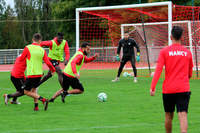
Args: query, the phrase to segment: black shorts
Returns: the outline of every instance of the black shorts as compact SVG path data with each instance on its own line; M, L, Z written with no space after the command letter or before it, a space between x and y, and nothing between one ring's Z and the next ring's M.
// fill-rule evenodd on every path
M41 77L36 77L38 78L27 78L23 86L22 85L22 89L30 91L33 87L34 88L38 87L38 85L41 79Z
M190 97L191 92L186 92L182 93L168 94L163 94L163 104L165 112L173 112L175 111L175 107L176 105L177 112L188 112L188 108Z
M123 56L121 62L122 64L126 64L129 60L133 66L134 64L135 66L135 56Z
M59 65L60 62L56 60L50 60L50 61L54 67L58 65Z
M82 91L84 91L84 89L82 85L78 79L77 78L73 78L69 77L64 74L63 75L63 88L64 90L68 90L70 86L74 89L78 89Z
M17 91L21 92L22 90L23 92L22 86L25 82L25 79L23 78L16 78L12 76L11 75L11 80Z

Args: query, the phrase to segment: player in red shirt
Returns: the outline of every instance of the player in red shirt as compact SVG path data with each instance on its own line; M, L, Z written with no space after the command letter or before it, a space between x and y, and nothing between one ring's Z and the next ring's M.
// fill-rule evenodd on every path
M58 32L57 37L56 36L53 40L47 41L43 41L39 44L43 47L45 46L49 47L49 52L48 56L50 61L55 68L56 70L57 75L58 73L58 79L61 86L62 86L62 80L63 82L62 75L62 71L59 65L59 64L61 64L59 63L64 61L65 66L69 60L70 56L69 48L68 43L63 37L63 33ZM63 55L65 52L65 58L64 60Z
M61 99L64 104L65 100L65 96L66 96L69 94L80 94L84 92L84 89L82 85L79 80L80 76L80 73L79 73L81 66L82 68L83 63L87 63L91 62L96 59L99 55L97 54L89 58L87 56L90 52L90 47L89 43L85 42L83 43L82 43L81 47L74 55L70 60L63 71L63 88L56 92L53 97L48 101L50 102L54 102L55 98L60 95L61 95ZM70 85L72 88L72 90L69 90Z
M16 92L11 94L4 94L4 99L6 106L8 103L10 98L13 98L13 101L12 99L11 104L21 104L21 103L17 101L17 98L24 95L24 90L21 88L22 86L25 82L26 78L24 73L26 69L26 60L20 60L21 55L17 57L14 64L13 68L11 72L11 78L10 78L12 82L16 89ZM36 88L42 83L46 81L48 78L52 76L51 73L46 74L48 75L43 76L43 77L40 82L37 86Z
M14 98L13 99L11 102L11 104L22 104L16 100L18 99L17 98L24 95L24 89L23 91L22 87L25 82L26 78L24 73L26 69L26 60L20 60L21 55L16 58L15 63L11 72L11 78L10 78L12 82L16 89L16 92L11 94L4 94L4 100L6 105L7 105L10 98ZM43 77L40 82L37 86L36 88L42 83L46 81L48 78L52 76L51 73L46 74L48 75L43 76Z
M45 108L43 109L47 110L48 104L48 99L46 99L38 95L37 92L36 88L37 88L41 78L43 74L42 63L44 61L50 69L53 74L55 71L55 69L49 60L45 51L40 45L42 38L42 36L38 33L37 33L33 35L33 43L25 47L20 58L20 60L26 60L27 66L27 78L23 86L22 85L22 89L24 89L24 94L33 98L34 98L35 106L34 110L37 111L38 109L38 100L42 101L45 106Z
M183 30L182 28L178 26L174 26L171 32L172 45L165 48L160 51L160 53L157 64L154 76L152 80L152 82L150 90L150 95L153 96L155 95L155 88L158 81L164 65L165 69L165 79L163 83L163 92L162 90L163 96L163 102L165 113L165 125L166 133L171 133L172 131L172 122L174 114L175 109L175 105L176 107L180 123L180 125L181 133L187 133L188 124L187 121L187 115L190 96L190 91L189 80L192 76L193 65L191 52L181 45L181 39Z
M8 103L8 99L12 97L14 99L10 102L13 104L21 104L17 101L17 97L19 97L25 94L23 94L23 89L21 88L25 81L25 77L24 72L26 68L26 60L20 61L20 57L21 56L17 57L15 63L11 72L11 80L16 89L16 92L12 94L4 94L5 102L6 106Z

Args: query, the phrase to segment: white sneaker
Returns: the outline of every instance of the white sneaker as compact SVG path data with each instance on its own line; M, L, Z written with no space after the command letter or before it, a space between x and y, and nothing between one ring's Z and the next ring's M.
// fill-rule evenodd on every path
M6 94L2 95L4 96L4 101L7 106L8 104L8 95Z
M20 102L16 101L12 101L9 103L14 104L19 104L17 105L22 104Z
M114 82L118 82L119 80L119 78L117 77L113 80L111 81Z
M134 83L137 83L137 77L134 77Z

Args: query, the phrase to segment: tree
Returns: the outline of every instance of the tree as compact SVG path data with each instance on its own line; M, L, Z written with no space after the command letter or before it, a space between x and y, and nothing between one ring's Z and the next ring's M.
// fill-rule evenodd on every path
M7 6L6 10L5 10L3 15L4 21L5 22L1 22L2 27L1 28L1 38L0 40L1 48L16 48L20 47L20 43L18 43L22 41L22 39L19 33L20 32L19 28L19 24L20 23L16 22L16 17L15 17L13 9L9 6Z
M3 17L1 16L3 15L6 8L5 4L6 6L5 1L6 0L0 0L0 17ZM3 18L1 18L1 19L2 19Z

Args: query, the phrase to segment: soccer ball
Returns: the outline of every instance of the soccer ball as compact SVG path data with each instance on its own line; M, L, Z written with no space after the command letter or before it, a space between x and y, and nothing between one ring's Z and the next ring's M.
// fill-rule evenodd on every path
M106 102L107 100L107 94L103 92L99 93L97 97L98 99L98 101L102 102Z
M123 75L123 77L130 77L132 75L127 72L124 72Z
M124 72L123 75L123 77L127 77L128 76L128 72Z

